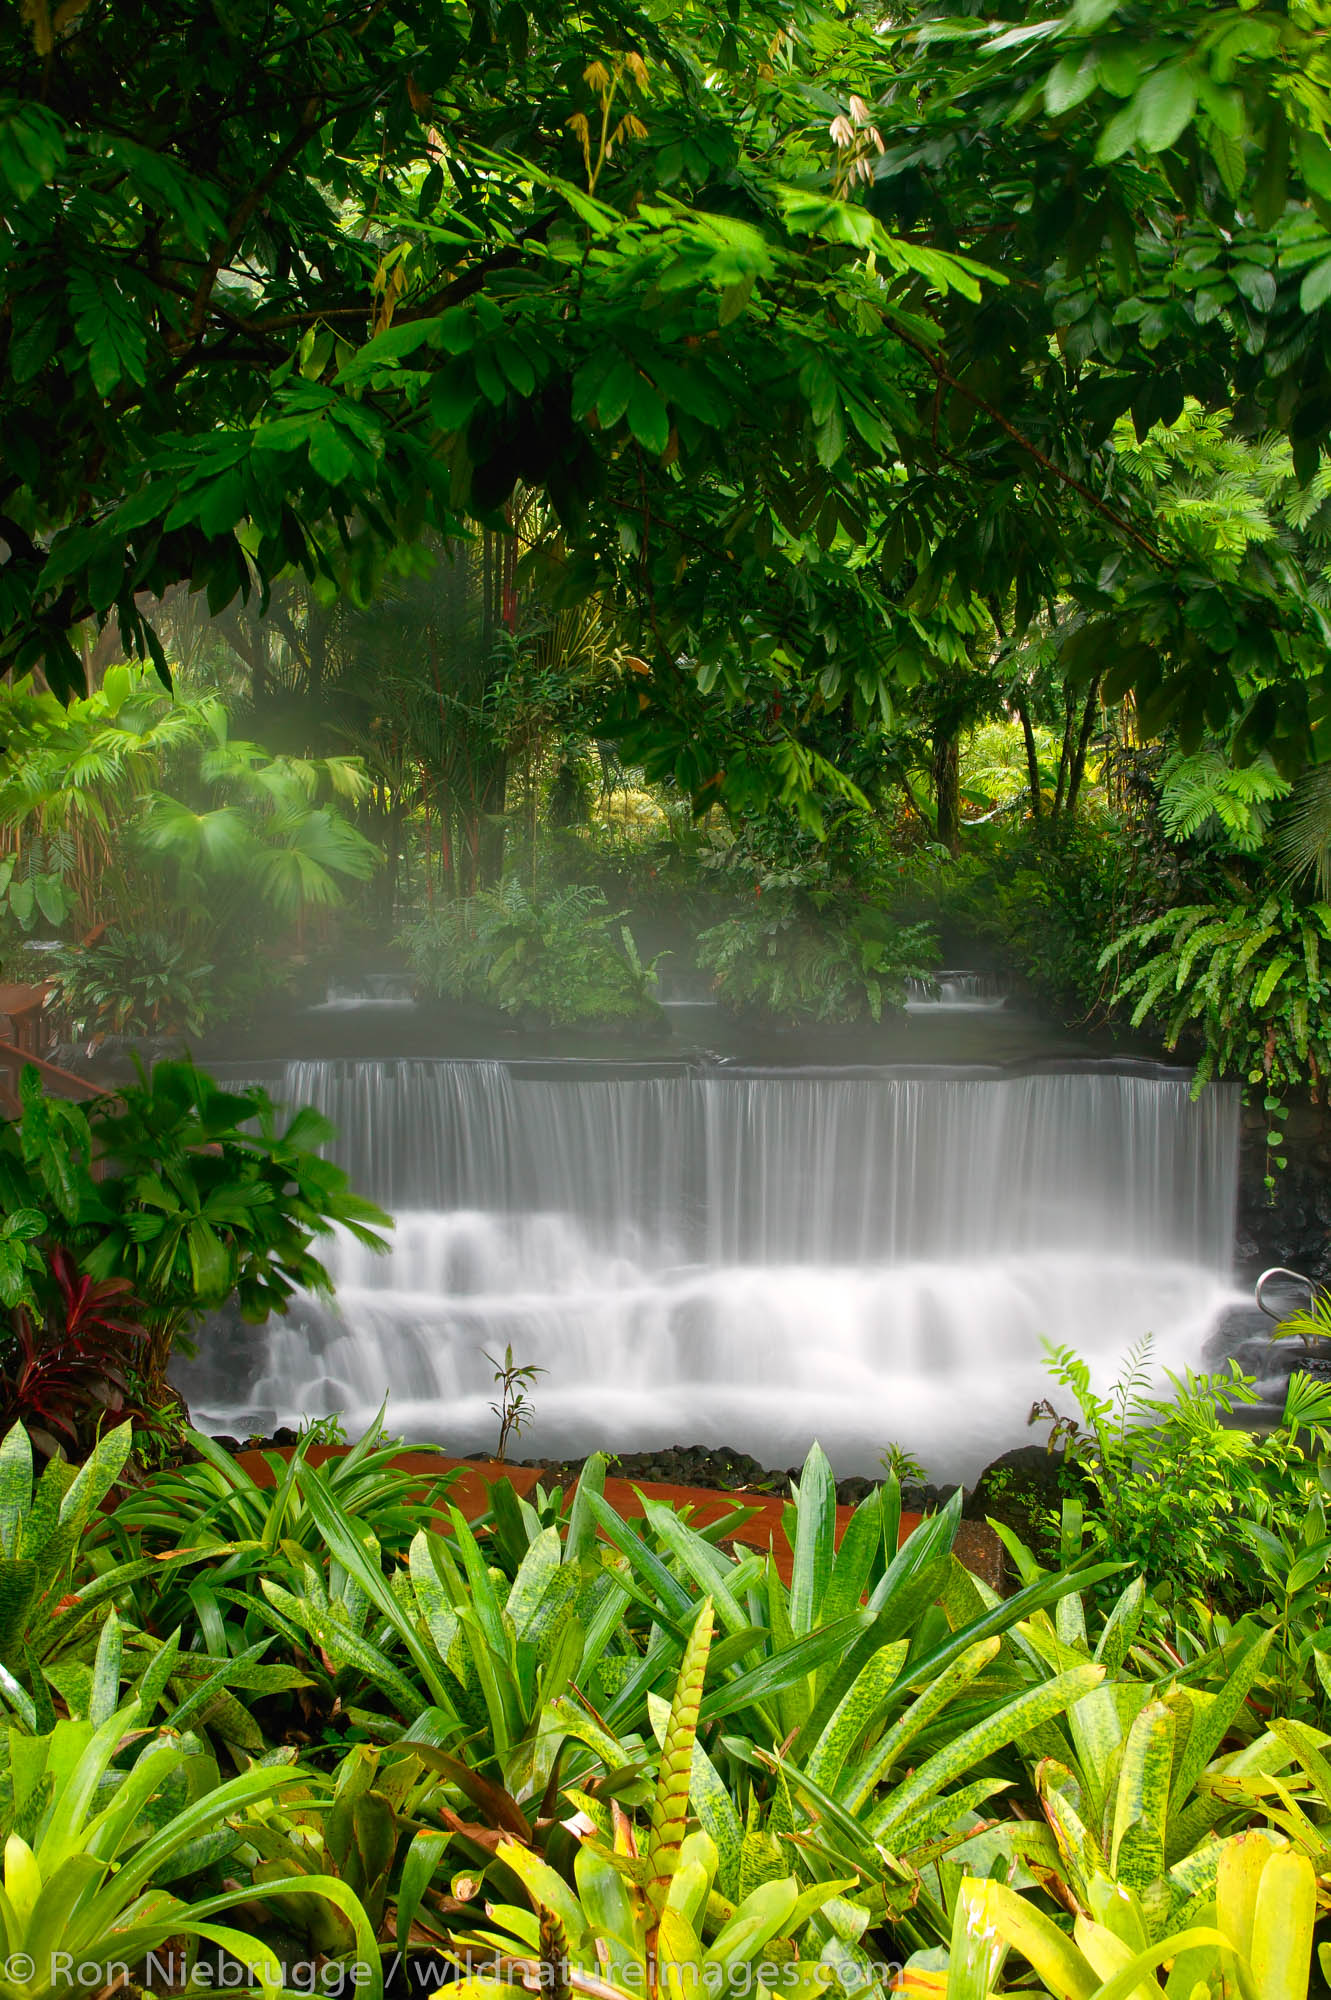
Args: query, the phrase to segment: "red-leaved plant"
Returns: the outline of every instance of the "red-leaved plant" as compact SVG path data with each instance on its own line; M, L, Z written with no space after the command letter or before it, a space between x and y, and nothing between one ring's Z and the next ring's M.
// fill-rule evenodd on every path
M37 1446L52 1455L60 1447L79 1453L106 1416L122 1415L131 1394L125 1372L136 1346L147 1338L140 1316L144 1310L127 1279L96 1280L81 1272L68 1249L55 1248L47 1260L47 1283L38 1282L39 1311L23 1303L9 1313L9 1339L0 1358L0 1430L20 1420Z

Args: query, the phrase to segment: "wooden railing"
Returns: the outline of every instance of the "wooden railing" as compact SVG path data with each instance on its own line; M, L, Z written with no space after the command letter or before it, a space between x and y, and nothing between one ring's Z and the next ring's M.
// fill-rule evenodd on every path
M49 1093L76 1102L86 1101L105 1094L108 1086L66 1070L21 1048L16 1044L0 1038L0 1116L17 1117L20 1111L18 1084L23 1067L31 1063L38 1071Z

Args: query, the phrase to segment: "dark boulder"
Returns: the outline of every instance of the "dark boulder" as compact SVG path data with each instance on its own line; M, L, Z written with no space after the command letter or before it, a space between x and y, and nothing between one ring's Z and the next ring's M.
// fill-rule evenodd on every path
M1085 1477L1075 1460L1069 1460L1061 1450L1051 1451L1040 1445L1025 1445L1003 1454L981 1472L964 1508L966 1518L977 1521L994 1520L1012 1529L1042 1560L1048 1557L1056 1546L1056 1519L1065 1498L1077 1496L1084 1488Z

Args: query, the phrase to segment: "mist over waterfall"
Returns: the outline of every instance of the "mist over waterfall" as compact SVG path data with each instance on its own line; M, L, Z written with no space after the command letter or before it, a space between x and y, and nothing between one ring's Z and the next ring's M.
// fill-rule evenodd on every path
M389 1391L394 1428L467 1452L494 1441L490 1352L542 1367L523 1453L725 1442L777 1466L796 1461L817 1435L841 1472L872 1471L889 1440L909 1447L937 1477L965 1477L1020 1438L1031 1401L1048 1391L1040 1339L1073 1343L1109 1380L1128 1347L1152 1331L1162 1363L1197 1363L1208 1329L1228 1301L1237 1150L1237 1093L1210 1087L1192 1102L1186 1077L1149 1066L1074 1065L1028 1074L721 1068L399 1059L292 1062L267 1087L291 1104L313 1103L339 1127L335 1156L398 1219L391 1254L380 1258L343 1237L324 1249L337 1291L332 1304L304 1300L258 1335L247 1373L225 1346L191 1371L186 1391L202 1421L232 1430L341 1410L359 1427Z

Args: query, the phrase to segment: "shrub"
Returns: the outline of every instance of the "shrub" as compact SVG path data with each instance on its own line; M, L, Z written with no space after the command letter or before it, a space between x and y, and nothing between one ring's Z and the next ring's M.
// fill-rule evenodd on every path
M219 1449L106 1508L129 1443L124 1427L105 1438L82 1473L56 1464L35 1481L26 1435L16 1425L0 1451L0 1707L0 1823L10 1895L4 2000L95 1992L101 1963L137 1964L161 1937L268 1964L297 1947L318 1964L320 1991L378 1990L381 1956L423 1948L437 1955L433 1977L407 1967L410 1990L437 1990L451 1956L461 2000L521 2000L524 1987L641 1994L657 1934L699 1990L737 1997L794 1966L797 1992L840 1991L889 2000L877 1967L914 1955L907 1984L923 1995L1030 1992L1028 1965L1052 1991L1158 1991L1141 1954L1182 1959L1194 1990L1219 1993L1214 1927L1285 1943L1292 1925L1311 1937L1316 1877L1331 1871L1325 1739L1271 1704L1276 1630L1215 1624L1203 1641L1136 1579L1064 1546L1051 1572L1021 1551L1022 1587L1004 1602L957 1567L960 1494L900 1543L900 1491L893 1477L864 1498L839 1536L833 1470L815 1445L791 1491L789 1583L771 1554L731 1547L719 1521L706 1531L646 1494L628 1521L604 1500L605 1458L589 1459L573 1500L496 1485L489 1515L473 1521L368 1441L317 1470L299 1449L262 1490ZM58 1920L60 1945L88 1958L75 1979L13 1977L25 1956L44 1967ZM1316 1601L1280 1583L1295 1639L1319 1629ZM1020 1962L967 1966L968 1939L990 1954L996 1934L1016 1942ZM190 1987L235 1984L202 1962ZM1305 2000L1297 1966L1280 1994ZM1112 1443L1122 1424L1091 1412Z
M59 1246L49 1254L49 1267L33 1298L12 1308L7 1332L0 1339L0 1425L6 1428L20 1421L45 1453L90 1446L105 1417L122 1412L130 1395L129 1373L146 1334L143 1322L146 1310L124 1277L96 1280L79 1271L68 1249Z
M299 1112L279 1131L279 1110L260 1089L228 1094L187 1062L159 1062L146 1080L84 1106L45 1096L35 1067L26 1067L20 1080L21 1118L0 1124L0 1212L26 1217L21 1238L0 1237L0 1297L19 1305L31 1302L31 1251L69 1251L81 1273L96 1281L128 1281L150 1333L141 1365L151 1386L162 1384L173 1342L198 1316L237 1294L245 1316L258 1321L285 1308L296 1289L328 1289L330 1280L309 1249L315 1237L339 1225L375 1249L390 1218L351 1192L346 1175L319 1152L334 1129L311 1108Z
M1299 1533L1321 1482L1299 1442L1299 1431L1327 1422L1331 1397L1307 1378L1294 1376L1283 1423L1267 1436L1225 1419L1256 1400L1254 1385L1232 1360L1224 1373L1167 1375L1172 1395L1152 1394L1149 1337L1135 1351L1122 1378L1106 1398L1094 1394L1087 1365L1068 1347L1050 1349L1050 1372L1076 1401L1083 1428L1069 1442L1089 1489L1088 1514L1093 1537L1106 1556L1126 1564L1182 1599L1200 1592L1233 1609L1246 1609L1265 1595L1267 1580L1250 1531L1254 1520ZM1322 1450L1326 1441L1316 1429L1313 1442Z
M202 1034L215 1005L211 964L191 963L183 946L156 932L111 931L94 944L67 948L58 956L49 1006L63 1017L72 1039L98 1044L109 1035L155 1037Z
M1239 898L1177 907L1123 932L1104 950L1099 963L1116 967L1115 1003L1132 1006L1132 1026L1154 1018L1171 1049L1184 1037L1194 1037L1203 1045L1197 1072L1198 1087L1213 1075L1236 1076L1276 1091L1294 1084L1316 1089L1331 1069L1331 971L1322 958L1331 937L1331 906L1320 902L1301 908L1283 894L1259 900Z
M760 894L751 905L700 933L697 948L698 965L711 973L720 1000L736 1011L752 1010L783 1021L850 1022L881 1018L884 1009L903 1006L912 981L924 977L940 958L934 933L927 924L903 925L877 905L834 894L777 887Z
M512 878L500 887L445 906L404 930L400 939L420 980L439 995L496 1006L507 1013L557 1025L650 1018L655 1014L653 965L640 960L630 932L597 889L572 884L537 897Z

